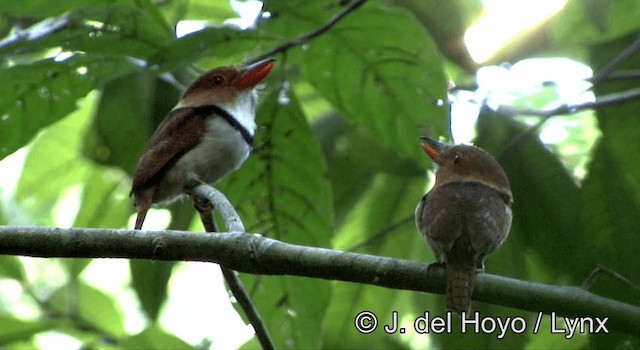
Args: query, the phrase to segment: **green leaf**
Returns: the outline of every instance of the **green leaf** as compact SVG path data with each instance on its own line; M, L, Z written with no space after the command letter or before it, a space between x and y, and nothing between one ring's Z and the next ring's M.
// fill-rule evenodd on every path
M349 211L345 222L334 239L335 249L369 254L422 261L433 260L426 242L420 235L415 226L413 215L415 208L424 192L424 178L416 177L411 178L398 175L378 174L358 204ZM360 284L338 283L334 286L330 305L324 323L325 334L324 343L327 348L359 348L402 347L400 342L404 339L394 339L382 330L383 325L391 323L392 311L398 311L401 316L422 314L426 309L417 307L412 301L415 292L400 291ZM379 319L378 330L370 334L360 334L354 326L356 315L365 310L375 313ZM430 302L431 310L435 311L437 304ZM422 346L413 344L403 346L409 348ZM436 300L434 296L427 296L430 301Z
M51 224L53 207L61 194L68 186L81 182L89 169L89 165L77 156L81 138L86 129L90 106L88 102L82 104L82 108L75 113L48 128L36 138L30 147L16 191L16 202L29 207L31 213L38 213L34 218L36 223L44 225Z
M328 247L330 243L332 222L331 194L322 155L305 119L298 100L293 91L281 91L289 100L278 99L279 91L269 91L257 113L260 124L254 153L242 168L219 186L239 210L248 231L259 233L290 243L321 247ZM326 281L293 277L243 276L249 289L254 291L253 298L274 339L277 346L289 346L297 348L314 348L320 345L321 336L318 332L329 300L330 286Z
M0 277L10 278L19 281L25 281L25 272L23 266L18 257L5 255L0 255Z
M5 315L0 315L0 344L5 344L18 341L23 341L28 340L35 334L51 329L53 325L49 322L31 321L24 320Z
M66 259L60 259L61 262L64 266L71 279L77 279L78 277L84 270L92 261L92 259L72 258L68 258Z
M147 71L127 75L111 81L104 86L100 99L97 111L89 129L90 133L86 136L84 153L93 160L101 164L121 167L128 173L133 173L143 149L151 134L157 126L161 118L174 106L178 99L178 95L175 88L169 86Z
M74 222L74 227L111 228L126 227L128 221L128 217L132 209L132 202L128 196L129 190L129 180L127 176L121 172L116 170L98 166L92 166L87 172L83 180L84 186L80 200L80 208Z
M588 175L583 184L585 203L582 219L585 223L585 234L594 262L588 267L593 270L596 264L601 264L631 279L635 283L639 283L640 265L628 263L637 260L637 247L640 243L640 236L637 232L640 222L640 164L632 157L640 152L640 121L629 117L637 114L640 107L640 103L636 101L610 105L597 110L598 124L602 132L602 137L596 147L588 169ZM591 49L591 64L596 71L610 62L637 40L636 34L596 46ZM595 285L594 292L631 303L637 303L638 296L616 282L611 282L608 277L600 277ZM598 97L638 87L635 81L623 81L613 83L596 85L595 92ZM636 57L623 61L618 70L636 70L640 68L640 60Z
M224 24L225 20L239 16L233 11L230 1L216 1L194 0L189 2L177 1L166 2L160 5L160 9L165 15L165 17L170 18L172 24L176 24L181 20L203 20L209 23L220 25Z
M435 134L444 134L446 109L437 107L437 101L446 99L446 81L443 71L442 60L434 43L414 17L408 12L392 8L366 6L352 13L331 30L307 45L301 50L292 51L292 57L300 66L302 74L327 100L347 118L372 134L378 143L395 151L399 157L409 157L419 161L424 158L416 144L421 127L427 127ZM310 21L315 16L309 15L299 21Z
M603 42L636 32L640 28L640 24L637 20L640 15L640 2L633 0L597 1L571 0L565 7L556 20L552 32L555 39L562 44L587 44Z
M379 172L410 177L424 177L424 166L417 164L414 160L396 156L396 153L378 143L375 138L368 133L364 129L351 127L345 120L334 113L330 113L324 117L317 120L313 125L314 133L321 143L329 168L329 176L334 196L336 223L340 225L353 207L361 200L361 196L370 188L372 181ZM419 147L420 143L417 139L414 146Z
M50 306L59 312L69 316L80 328L92 329L96 332L103 332L114 338L122 338L125 334L123 314L113 298L101 291L78 280L55 291L49 300Z
M141 260L130 260L129 264L131 273L132 283L140 301L146 313L152 321L156 321L159 315L160 309L167 297L167 285L176 262L153 261Z
M26 144L38 131L60 119L76 109L76 101L106 81L126 72L133 70L135 66L122 58L110 58L102 56L75 56L63 62L56 62L52 60L45 60L29 65L14 66L0 71L0 159L4 157Z
M119 344L125 349L193 349L194 347L174 335L168 333L162 329L156 324L152 324L140 333L130 337Z
M6 15L30 17L46 17L55 16L78 7L96 4L103 4L110 3L110 0L73 0L57 2L53 3L47 0L30 0L29 2L9 1L4 1L0 2L0 13Z
M207 58L209 61L214 60L217 65L232 65L239 64L241 60L245 59L249 52L257 52L268 42L275 39L260 34L253 31L242 31L232 28L224 27L222 28L210 27L184 36L176 40L170 42L150 60L150 64L157 65L163 70L172 70L181 67L198 59ZM214 64L202 65L214 69Z
M18 35L7 38L0 48L0 53L9 57L22 57L26 54L34 52L39 53L44 52L48 48L70 52L97 53L108 55L118 55L147 59L160 51L167 41L174 40L174 34L162 17L155 13L155 7L147 8L154 11L146 11L126 3L104 6L88 6L80 8L57 18L49 18L26 29ZM137 3L146 3L146 1L141 1Z
M583 203L579 188L557 157L542 144L535 134L522 136L527 127L511 119L489 113L483 113L478 120L478 133L476 144L495 156L501 164L509 177L514 200L513 208L513 222L510 234L504 248L511 246L504 253L501 248L490 261L499 261L498 254L504 254L509 249L513 249L511 255L500 255L505 258L504 263L493 263L498 274L511 275L516 271L522 271L524 260L512 258L522 251L533 250L547 268L555 271L554 276L570 275L576 282L585 276L582 269L589 269L588 257L578 254L581 248L586 246L583 236L583 229L580 218L580 209ZM557 280L544 282L557 283ZM566 254L567 250L575 253ZM520 141L513 142L514 138Z

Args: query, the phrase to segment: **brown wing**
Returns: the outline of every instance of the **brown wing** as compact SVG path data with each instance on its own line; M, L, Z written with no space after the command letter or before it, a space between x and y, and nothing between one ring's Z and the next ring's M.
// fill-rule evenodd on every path
M136 169L133 181L132 192L137 192L154 185L161 180L164 173L185 153L197 145L205 132L207 115L200 109L192 108L180 108L171 111L159 126L152 136L143 153Z

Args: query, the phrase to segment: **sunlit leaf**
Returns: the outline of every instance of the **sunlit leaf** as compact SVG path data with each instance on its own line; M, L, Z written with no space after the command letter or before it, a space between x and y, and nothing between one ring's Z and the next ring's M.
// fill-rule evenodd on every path
M0 343L5 344L21 340L28 340L35 334L48 330L53 326L50 322L34 321L28 321L5 315L0 315Z
M128 195L129 190L127 177L123 173L116 170L98 166L92 166L84 177L83 184L84 185L80 200L80 207L73 227L115 228L122 227L126 227L128 220L128 216L132 209L132 203Z
M640 107L640 102L634 101L600 108L596 112L602 136L595 148L594 154L588 168L589 172L583 186L585 201L582 220L586 223L585 233L595 263L588 267L594 269L596 263L607 267L638 283L637 276L640 276L640 265L627 263L637 259L637 250L633 248L640 245L640 236L637 232L640 222L640 164L631 156L640 153L640 121L629 117L637 114ZM637 40L635 34L608 43L594 46L591 51L592 64L596 71L610 62ZM629 288L604 276L600 276L594 287L601 294L632 303L637 303L638 295L631 294ZM596 96L600 96L638 87L635 81L622 81L614 83L598 85L595 89ZM620 66L619 70L634 70L640 68L640 61L636 58L627 60Z
M0 13L16 16L28 16L39 17L54 16L81 6L87 6L93 4L103 4L108 3L111 1L103 0L76 0L64 1L53 3L47 0L33 0L35 1L23 2L18 2L6 1L0 2Z
M367 6L353 13L331 31L309 44L293 56L300 65L303 76L346 117L372 134L379 143L397 152L397 157L410 157L417 160L423 159L421 152L415 142L425 129L437 134L445 134L445 109L437 106L438 101L446 98L446 83L442 67L442 61L434 43L417 21L407 12L390 8ZM299 19L308 22L311 17Z
M518 122L490 113L482 114L478 122L478 135L476 144L496 156L509 177L514 198L513 211L513 222L508 244L521 246L521 249L533 249L542 259L547 268L556 270L556 275L571 274L577 282L581 274L576 271L576 266L587 266L587 261L581 260L575 253L568 255L567 251L578 251L587 243L582 240L583 234L580 218L580 209L583 205L582 199L578 186L559 160L537 139L536 135L524 134L526 128ZM516 265L504 264L505 269Z
M29 65L16 66L6 69L0 70L0 158L3 158L28 142L38 131L60 119L76 109L76 101L107 80L136 68L124 58L112 58L101 56L78 56L68 59L64 63L51 60L45 60Z
M80 146L82 134L86 129L90 104L84 104L80 110L50 127L35 140L30 148L24 164L24 168L16 192L17 201L30 207L33 212L38 214L35 218L37 223L44 224L52 220L52 213L53 207L59 196L68 186L81 182L89 169L89 165L76 155Z
M155 7L144 6L149 2L144 0L136 3L145 7L145 9L126 2L106 5L87 6L76 9L60 17L46 19L26 29L18 35L11 36L0 45L0 54L19 57L31 52L41 52L47 48L72 52L101 53L109 55L119 54L143 59L154 55L167 41L173 39L173 33L162 17L158 17Z
M121 345L123 348L130 349L192 349L193 347L181 339L161 329L158 325L155 324L148 327L141 332L124 340Z
M587 1L571 0L566 6L556 21L552 32L557 41L563 44L588 44L602 42L633 33L640 28L640 23L636 20L640 14L640 3L634 0L598 1Z
M88 327L96 332L103 332L112 337L118 338L125 335L124 322L123 314L114 300L103 292L80 281L78 281L73 284L64 286L56 291L51 297L49 301L52 307L76 322L80 328Z
M151 320L157 320L161 307L166 299L167 295L167 285L175 262L136 260L130 260L130 267L132 284L145 311Z
M0 277L8 278L12 278L18 281L24 281L25 277L25 272L23 267L20 261L17 256L0 255Z
M347 250L363 253L421 261L429 261L431 255L430 250L415 227L413 215L416 206L423 194L425 178L408 178L396 175L378 175L360 201L348 214L344 224L334 239L335 249ZM402 315L419 315L426 310L418 308L411 302L414 292L401 292L373 286L344 283L339 283L334 286L331 305L327 312L324 324L326 330L325 343L329 348L353 348L398 347L403 339L390 339L389 335L383 331L383 326L391 323L392 311L397 311ZM364 311L373 312L379 319L378 330L370 334L361 334L354 326L356 315ZM435 305L430 303L435 310Z

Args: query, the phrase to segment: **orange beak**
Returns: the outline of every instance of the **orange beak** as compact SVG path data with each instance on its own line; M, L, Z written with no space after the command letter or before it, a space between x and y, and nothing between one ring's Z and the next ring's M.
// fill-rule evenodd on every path
M234 86L240 90L252 89L253 88L265 79L267 75L271 72L274 66L275 59L268 59L256 63L246 67L243 72L241 76L231 83Z
M422 146L423 150L434 162L438 164L442 164L442 158L441 156L447 145L426 136L419 137L422 142Z

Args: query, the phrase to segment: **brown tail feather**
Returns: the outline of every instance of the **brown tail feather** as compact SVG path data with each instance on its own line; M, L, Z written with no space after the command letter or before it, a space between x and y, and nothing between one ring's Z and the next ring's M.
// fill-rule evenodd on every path
M448 264L446 271L446 279L447 281L446 290L447 310L460 314L463 312L468 312L474 287L475 271L475 267L473 263L469 264L461 264Z

